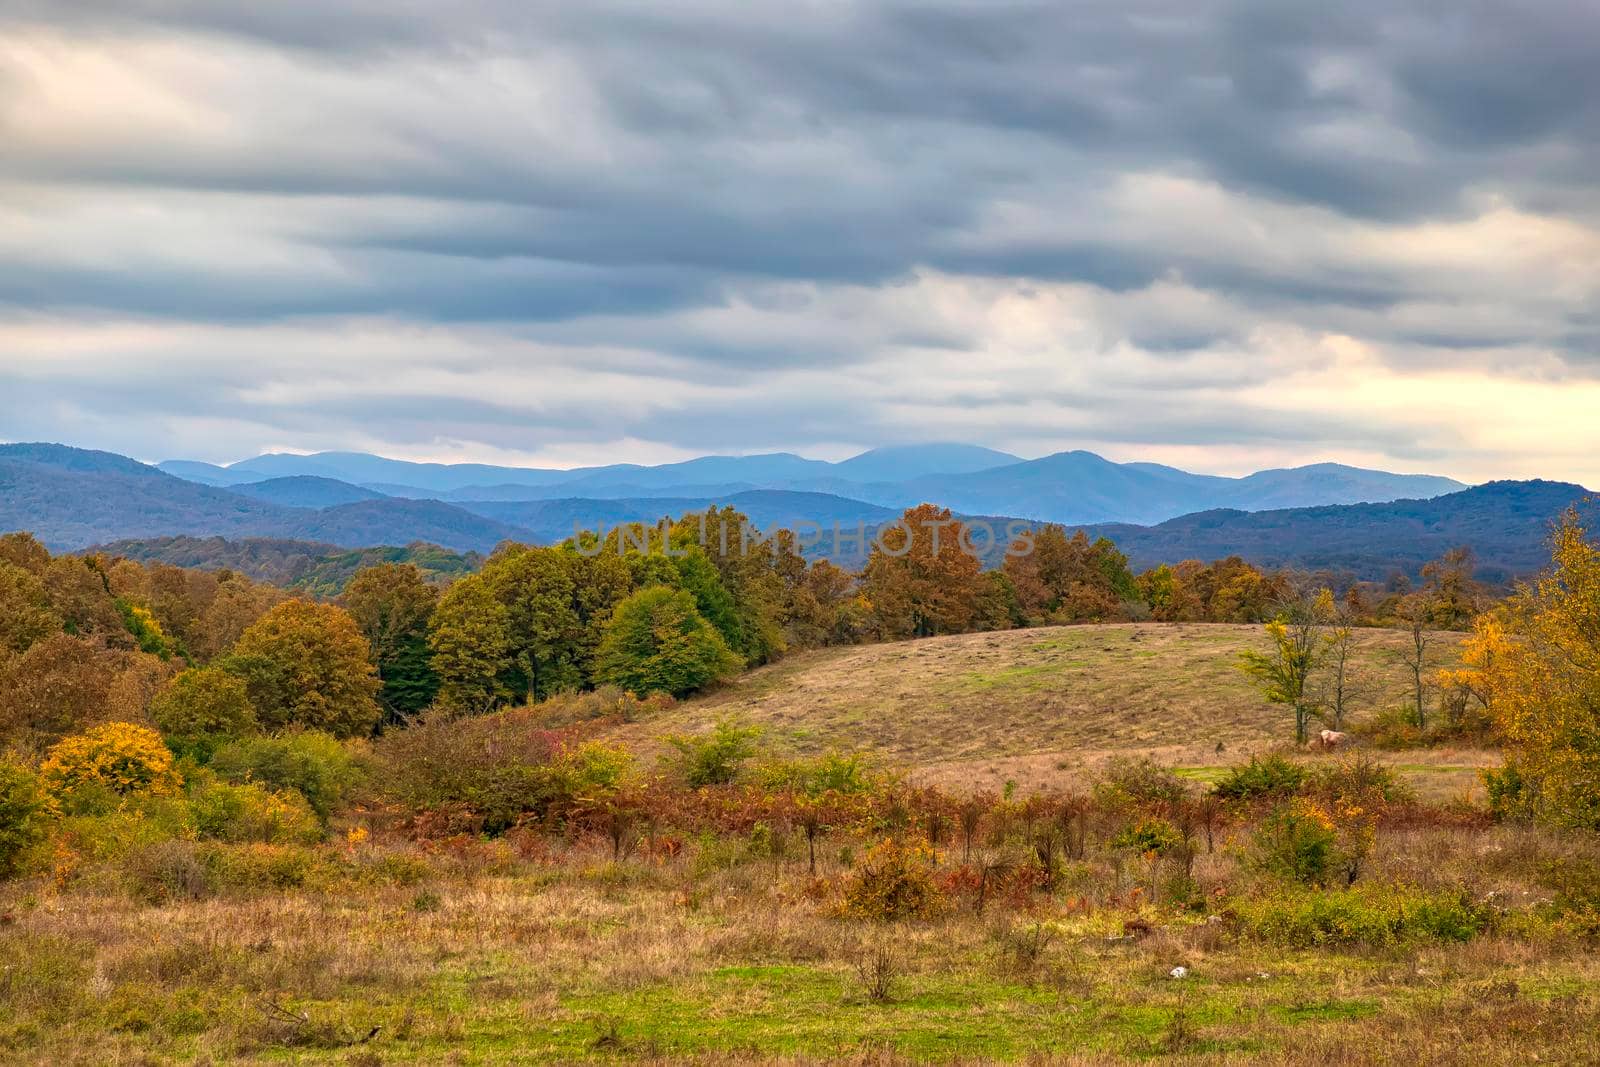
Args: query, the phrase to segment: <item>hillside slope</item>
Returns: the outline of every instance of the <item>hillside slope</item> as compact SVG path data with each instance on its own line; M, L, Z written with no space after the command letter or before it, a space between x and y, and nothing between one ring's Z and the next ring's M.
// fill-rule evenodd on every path
M998 787L1008 776L1031 782L1073 776L1113 755L1145 753L1176 764L1199 768L1230 763L1293 738L1292 714L1265 701L1237 666L1241 650L1266 647L1261 626L1204 624L1113 624L1026 629L813 651L749 673L720 691L683 703L657 718L619 728L617 736L648 750L666 733L702 730L729 715L765 728L765 743L780 751L813 755L833 748L861 750L935 778ZM1366 710L1404 701L1407 683L1400 652L1405 636L1396 631L1364 630L1358 632L1357 682L1370 693ZM1441 633L1435 650L1440 666L1453 658L1457 637Z
M175 536L142 540L118 541L97 547L93 550L146 563L153 562L210 570L231 569L252 578L321 595L336 595L358 570L381 563L409 563L418 567L430 580L444 582L475 571L484 563L481 554L457 553L427 543L348 549L329 543L267 538L222 539Z
M1397 572L1415 574L1421 565L1462 544L1475 550L1482 580L1501 582L1535 573L1549 561L1548 538L1552 525L1567 507L1577 506L1591 519L1596 513L1587 490L1570 482L1495 482L1432 499L1257 512L1215 511L1187 515L1152 527L1108 524L1086 528L1093 535L1110 537L1138 568L1186 558L1212 559L1236 554L1258 565L1344 572L1363 579L1382 580Z
M383 493L334 479L308 475L296 475L267 479L257 482L242 483L231 487L230 491L240 495L285 506L318 509L362 501L385 498Z
M1200 475L1153 463L1116 463L1088 451L1068 451L1026 462L971 473L922 477L899 485L880 484L864 488L861 498L876 502L910 504L933 499L961 512L1014 515L1044 521L1080 524L1101 522L1156 523L1191 512L1222 507L1252 511L1264 508L1316 506L1434 496L1463 488L1462 484L1446 478L1395 474L1332 464L1260 472L1241 478Z
M293 523L298 512L171 476L122 456L56 446L4 445L0 447L0 531L28 530L51 548L74 549L111 538L146 537L175 533L245 536L282 523Z
M122 456L53 445L0 445L0 531L28 530L54 550L76 550L102 542L180 535L283 538L328 542L347 548L425 541L456 550L487 552L503 539L529 539L527 531L436 501L369 499L318 510L285 506L181 479Z

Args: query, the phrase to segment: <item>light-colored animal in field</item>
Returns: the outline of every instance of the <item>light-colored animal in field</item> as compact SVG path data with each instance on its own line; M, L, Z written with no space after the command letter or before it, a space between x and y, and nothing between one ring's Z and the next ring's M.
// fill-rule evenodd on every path
M1346 733L1327 729L1323 729L1317 738L1313 739L1312 744L1325 750L1332 750L1343 744L1347 738Z

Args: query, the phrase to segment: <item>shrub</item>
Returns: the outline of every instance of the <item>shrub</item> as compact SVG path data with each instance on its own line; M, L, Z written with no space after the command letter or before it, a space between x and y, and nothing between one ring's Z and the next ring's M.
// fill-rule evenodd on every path
M831 751L819 757L778 762L765 767L761 773L761 783L770 790L785 790L816 797L832 792L847 796L869 792L875 784L866 758L862 754Z
M303 887L318 874L318 858L316 854L301 846L256 843L239 846L213 844L204 850L207 868L212 883L215 887L249 891L283 890Z
M191 788L190 799L196 829L199 836L232 842L260 842L272 844L313 844L323 837L322 824L306 799L297 791L277 793L255 783L234 784L213 782L198 788Z
M170 751L154 730L128 723L106 723L82 734L65 738L50 749L40 770L40 779L53 805L69 802L72 794L81 789L99 787L122 797L134 794L165 796L176 795L182 784Z
M1331 766L1319 768L1308 779L1303 791L1323 798L1331 804L1361 804L1371 806L1407 803L1414 798L1412 791L1391 768L1367 756L1352 755Z
M641 697L613 685L603 685L591 691L558 693L535 705L541 725L548 729L558 729L596 721L613 720L632 722L647 718L672 706L674 699L666 693L656 693Z
M1333 819L1316 805L1304 800L1296 800L1272 812L1256 832L1254 842L1258 864L1267 872L1290 881L1308 884L1324 884L1336 858L1337 835Z
M1187 786L1172 770L1145 758L1118 757L1110 761L1094 789L1095 798L1108 808L1124 808L1132 806L1175 806L1186 797Z
M1423 893L1392 886L1367 886L1331 891L1296 890L1253 900L1241 900L1234 905L1243 935L1298 948L1327 945L1391 946L1417 940L1467 941L1490 928L1493 913L1474 902L1461 890Z
M138 899L151 904L158 904L178 900L199 900L210 894L211 879L204 860L192 841L168 838L130 850L124 860L122 867L130 892Z
M255 711L249 700L245 683L227 672L213 668L199 668L182 671L153 700L150 707L151 717L178 755L192 755L203 762L209 759L220 741L254 732L257 727Z
M45 801L36 776L24 766L0 760L0 878L8 877L16 871L17 864L24 852L44 838Z
M933 878L932 853L926 845L909 844L898 838L886 838L870 849L845 886L841 907L845 916L881 921L928 917L943 909L944 899Z
M562 734L537 728L537 709L519 708L473 718L431 720L387 733L376 747L383 791L416 813L465 809L477 819L485 832L502 833L523 818L562 819L581 801L593 803L616 792L632 763L625 750L597 743L573 745Z
M236 783L255 782L280 791L294 790L303 796L323 825L345 797L361 780L361 769L349 748L328 734L317 731L305 731L276 737L249 737L229 743L216 750L210 766L222 779Z
M740 726L729 719L716 724L708 734L671 736L665 739L678 751L677 766L687 785L697 789L707 786L731 784L739 775L741 765L755 753L755 741L762 733L758 727Z
M1253 756L1247 764L1233 766L1214 786L1214 793L1226 799L1249 800L1260 798L1280 798L1290 796L1299 790L1307 775L1306 768L1277 754L1259 758Z
M1184 837L1180 830L1165 819L1155 818L1144 818L1126 827L1112 841L1112 847L1132 852L1138 855L1164 855L1184 844Z
M1428 735L1418 726L1415 707L1404 706L1383 709L1372 716L1357 723L1352 728L1353 732L1375 748L1394 750L1422 747L1428 743Z
M1573 857L1562 857L1542 863L1538 875L1538 884L1553 894L1544 910L1557 920L1589 937L1600 935L1600 865Z
M1498 821L1522 821L1531 820L1535 813L1531 790L1515 764L1508 762L1501 770L1487 769L1481 772L1487 793L1489 808L1492 815Z

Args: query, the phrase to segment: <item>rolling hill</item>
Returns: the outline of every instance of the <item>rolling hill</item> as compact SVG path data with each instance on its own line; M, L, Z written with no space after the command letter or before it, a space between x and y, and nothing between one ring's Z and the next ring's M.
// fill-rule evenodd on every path
M1461 544L1473 547L1482 580L1500 582L1535 573L1549 561L1548 538L1552 525L1568 507L1576 506L1589 517L1597 513L1590 492L1576 484L1536 480L1494 482L1432 499L1253 512L1218 510L1188 515L1148 527L1114 524L1085 527L1089 534L1112 538L1138 568L1185 558L1211 559L1236 554L1258 565L1344 572L1368 580L1382 580L1397 571L1414 575L1422 564Z
M244 496L286 506L317 509L369 500L383 499L386 494L338 480L310 475L294 475L238 484L231 487L231 491Z
M385 562L414 564L431 580L445 581L474 571L482 565L483 557L475 553L455 553L434 545L415 543L403 547L393 546L350 549L327 543L268 538L223 539L176 536L143 540L120 541L93 547L95 551L147 563L158 562L189 568L235 570L257 580L326 596L337 595L357 570Z
M782 754L815 755L832 749L867 752L885 764L916 769L917 779L999 791L1008 779L1083 788L1087 772L1114 755L1140 754L1204 772L1282 744L1293 720L1281 705L1269 704L1238 666L1240 652L1265 646L1261 626L1222 624L1109 624L1034 628L805 651L742 675L718 690L691 699L647 719L613 728L612 736L643 752L658 750L664 735L700 731L729 716L763 729L763 744ZM1408 686L1401 651L1406 637L1397 630L1361 629L1350 669L1363 695L1357 716L1404 701ZM1476 782L1475 766L1460 767L1462 753L1433 767L1424 755L1408 753L1409 777L1427 791L1447 797ZM1433 654L1443 667L1458 656L1450 635L1440 635Z
M1075 524L1110 522L1153 524L1187 513L1223 507L1252 511L1270 507L1300 507L1435 496L1464 488L1460 482L1434 476L1400 475L1333 464L1260 472L1241 478L1198 475L1167 466L1144 463L1118 464L1087 451L1071 451L999 468L958 475L930 475L898 486L882 484L865 487L860 498L879 503L904 506L931 499L964 513L1017 515L1028 519Z
M813 523L826 529L836 522L849 526L888 522L899 513L895 510L827 494L781 491L751 490L725 496L665 497L609 500L565 499L542 501L490 501L460 502L460 508L531 531L542 541L556 541L572 536L575 529L608 528L631 522L654 522L664 517L677 517L692 511L702 511L712 504L733 506L764 530L775 524L792 529L803 523Z
M285 538L327 542L350 549L397 542L427 541L457 550L487 552L503 539L528 539L526 531L441 502L380 499L363 500L318 510L287 506L180 479L126 457L56 445L0 445L0 530L28 530L53 549L75 550L102 542L176 535Z
M182 480L122 456L55 445L0 445L0 530L29 530L51 548L74 549L111 538L144 537L175 533L246 536L278 523L293 522L297 512L219 489Z

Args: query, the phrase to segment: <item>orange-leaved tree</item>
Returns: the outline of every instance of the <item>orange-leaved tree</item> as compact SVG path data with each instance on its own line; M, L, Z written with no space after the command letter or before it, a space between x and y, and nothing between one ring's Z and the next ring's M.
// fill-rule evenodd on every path
M978 613L984 587L980 582L981 563L972 549L983 547L980 539L967 537L964 526L948 510L929 503L906 510L900 520L878 532L866 565L863 586L872 607L875 626L883 637L891 639L961 632L971 628Z

